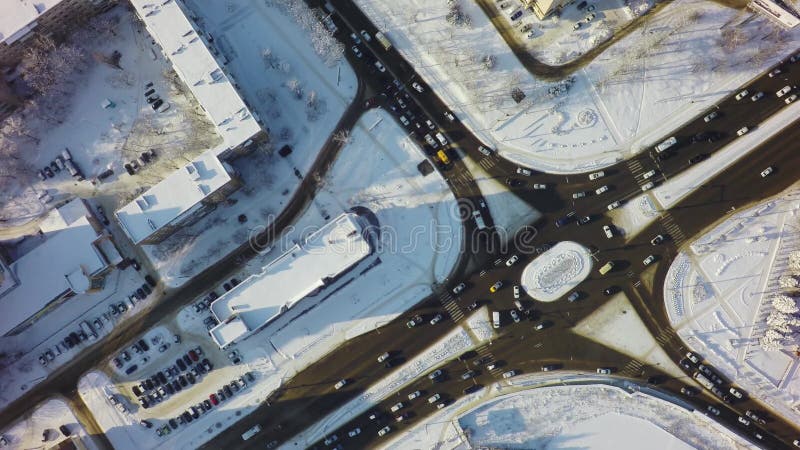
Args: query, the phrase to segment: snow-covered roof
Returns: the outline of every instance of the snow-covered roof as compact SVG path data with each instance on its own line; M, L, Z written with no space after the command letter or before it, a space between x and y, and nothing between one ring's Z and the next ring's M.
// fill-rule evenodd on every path
M237 338L249 332L250 330L240 317L236 316L228 321L217 326L210 330L210 335L219 346L222 347L226 344L233 341Z
M297 244L267 265L261 273L253 275L212 303L211 310L222 323L210 331L221 348L267 324L301 300L321 288L370 254L370 246L364 237L357 215L345 212L312 234L302 244ZM234 314L246 325L235 329L225 323ZM231 330L242 331L236 336Z
M89 288L88 277L106 268L108 263L93 244L98 238L98 234L92 226L87 217L90 212L84 209L84 215L76 218L57 231L46 232L42 243L10 265L10 271L13 275L13 280L7 276L4 282L16 282L16 286L4 293L0 298L0 335L5 334L46 306L50 302L69 290L79 293ZM61 208L72 209L85 203L80 199L76 199ZM55 209L45 221L59 221L51 216L64 217Z
M232 169L217 157L218 149L212 149L205 152L179 170L175 171L133 201L116 211L115 214L122 227L134 243L138 244L166 225L177 219L211 194L230 181Z
M0 2L0 42L5 43L9 45L23 36L34 26L33 22L46 12L61 2L62 0L8 0Z
M245 104L234 87L231 77L220 66L199 34L197 29L186 14L181 1L175 0L164 2L154 2L150 0L132 0L131 2L144 22L151 36L158 42L166 56L170 59L175 70L207 113L227 147L235 148L262 130L254 115Z

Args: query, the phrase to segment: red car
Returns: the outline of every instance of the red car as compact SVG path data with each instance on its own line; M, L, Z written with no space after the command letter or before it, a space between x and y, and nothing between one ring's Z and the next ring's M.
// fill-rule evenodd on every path
M209 399L213 405L218 405L219 403L219 401L216 395L217 394L211 394L209 395Z
M188 354L191 359L191 360L195 362L199 360L199 358L197 354L194 350L190 350L188 353Z

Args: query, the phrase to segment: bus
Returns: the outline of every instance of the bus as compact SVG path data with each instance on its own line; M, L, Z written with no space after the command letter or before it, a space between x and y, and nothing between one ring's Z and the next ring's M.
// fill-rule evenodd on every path
M375 33L376 40L377 39L386 51L387 51L392 48L392 44L391 43L388 39L382 32L379 31Z
M437 155L438 159L443 163L441 164L447 165L451 162L450 161L445 151L442 149L437 152Z
M255 425L244 433L242 434L242 438L243 440L247 440L254 436L261 431L261 429L260 425Z

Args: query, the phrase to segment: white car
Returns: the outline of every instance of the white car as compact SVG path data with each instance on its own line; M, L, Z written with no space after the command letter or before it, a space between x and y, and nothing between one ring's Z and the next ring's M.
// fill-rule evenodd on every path
M792 87L788 85L776 92L776 96L779 98L790 92L792 88L790 88Z
M732 395L738 399L742 399L743 397L743 393L735 388L733 387L732 386L729 390L729 391Z
M430 397L427 400L429 404L432 404L439 400L441 398L440 394L437 393Z
M687 352L686 354L686 358L693 362L694 364L698 364L701 360L700 356L695 353L691 352Z
M408 395L408 399L411 400L418 398L421 394L419 390L413 392Z
M360 428L356 428L348 432L348 436L352 438L360 434L361 432Z
M409 126L410 124L410 123L407 118L403 115L400 115L399 118L400 122L405 126Z
M532 172L529 169L518 167L515 173L526 176L531 176Z
M619 201L615 201L613 202L607 206L607 208L609 211L617 208L621 205L621 202Z
M360 33L364 40L368 42L371 41L371 36L365 30L361 30Z
M596 172L589 174L589 180L591 181L604 177L605 175L604 171L600 171Z
M424 92L424 90L420 84L416 82L414 82L413 81L412 86L416 91L420 93Z
M738 101L745 97L749 94L749 91L745 89L735 96L735 99Z
M378 436L383 436L390 432L391 430L392 429L388 426L386 426L384 427L378 431Z
M607 375L611 374L612 370L609 368L597 368L596 372L599 374Z
M657 235L652 239L651 240L651 245L655 246L659 244L664 241L664 236L660 234L658 235ZM692 361L695 362L696 364L696 361Z
M391 412L396 412L403 408L404 406L405 405L401 402L398 402L390 408L391 410Z
M648 266L649 265L656 260L654 255L650 255L644 259L643 262L644 266Z
M762 92L758 92L752 96L751 99L752 102L755 102L761 99L764 95L764 93Z
M520 297L520 286L516 285L513 288L513 294L515 299L519 299Z
M519 323L521 319L517 311L512 309L510 312L510 314L515 323Z
M382 63L379 61L375 61L374 65L379 71L383 73L387 71L386 70Z
M502 375L503 378L506 379L510 378L516 375L516 371L514 370L509 370L511 371L504 372Z
M788 96L784 101L786 105L790 104L797 99L797 94L792 94L794 95Z
M438 147L438 144L433 138L430 134L426 134L424 137L425 140L431 147L436 148Z
M347 384L347 380L345 379L338 381L334 386L336 390L338 390L345 386Z
M545 190L547 189L547 185L545 184L536 183L531 187L535 190Z
M748 426L751 424L750 420L747 419L741 416L739 416L738 419L739 423L743 424L744 426Z
M451 112L445 110L444 115L448 120L452 122L455 121L455 117L454 116Z
M377 360L378 363L382 363L387 360L390 356L390 354L389 352L385 352L378 357Z
M718 112L716 111L714 111L704 117L704 121L707 123L714 119L718 117Z
M427 125L430 130L432 130L436 127L435 126L431 121L432 120L427 119L426 121L425 119L425 124Z
M465 289L465 283L462 282L453 288L452 292L456 295L457 295Z
M649 182L647 183L641 187L641 190L644 192L649 190L653 188L654 187L654 183L653 182Z
M606 185L603 186L599 188L595 191L596 195L599 195L604 193L608 191L609 189L610 188Z
M479 152L486 156L491 156L492 152L491 150L481 145L478 148Z
M363 55L358 47L354 45L354 46L351 47L353 54L358 58L362 58Z
M655 170L651 170L643 174L643 179L646 180L654 176L655 176L656 172Z
M767 75L771 78L772 78L781 73L782 73L781 69L779 68L777 68L773 70Z
M609 238L609 239L613 237L613 232L611 228L607 225L603 225L603 230L607 238Z
M431 325L435 325L443 319L443 318L442 314L437 314L430 322Z
M516 255L511 255L513 256L506 261L506 265L507 267L511 267L513 265L518 261L519 257Z
M443 401L442 403L437 404L437 409L441 409L447 406L446 405Z
M760 174L762 178L764 178L768 176L773 172L773 168L770 166L763 170Z
M586 193L582 191L583 192L577 192L572 194L572 198L574 199L578 199L583 198L586 196Z
M748 132L749 130L749 128L745 126L746 127L743 127L737 131L737 136L742 136Z

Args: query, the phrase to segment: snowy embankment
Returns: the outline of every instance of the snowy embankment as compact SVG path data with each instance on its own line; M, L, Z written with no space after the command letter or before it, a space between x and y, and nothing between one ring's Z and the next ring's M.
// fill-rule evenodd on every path
M629 240L658 218L660 212L671 208L692 192L757 148L758 144L765 141L778 134L792 123L800 114L800 102L795 102L781 110L754 128L747 134L738 138L705 160L686 169L648 192L638 196L617 209L608 213L616 226ZM766 167L754 167L753 170L759 172Z
M793 43L800 35L800 29L780 33L764 18L749 11L745 13L703 0L676 0L661 8L636 29L612 45L588 64L556 82L543 81L530 74L513 55L488 19L474 2L457 1L463 14L469 17L469 26L450 25L446 19L449 11L447 2L432 4L424 0L356 0L356 4L385 32L396 47L472 132L499 150L502 156L520 164L553 173L584 172L611 164L640 151L716 102L796 48ZM575 33L574 39L587 39L583 33Z
M678 255L669 270L664 287L665 306L672 325L691 348L705 357L708 363L751 395L770 405L774 412L793 422L800 422L800 363L794 351L798 321L791 316L798 308L791 287L799 277L790 260L790 253L800 249L797 238L800 234L797 218L800 213L800 192L796 186L777 197L751 208L737 212L691 244L688 251ZM775 301L778 297L788 300L782 303Z
M63 431L68 432L71 437L90 450L100 449L76 417L65 400L59 399L50 399L38 405L31 411L20 417L10 427L0 431L0 435L8 442L8 448L13 449L55 448L59 443L68 439Z
M279 447L285 449L294 448L299 445L306 446L324 437L327 430L332 430L340 427L356 416L365 412L379 402L436 367L466 351L475 348L483 342L474 338L462 327L457 327L422 353L403 365L398 369L367 388L364 393L345 404ZM483 316L483 321L486 322L486 311L475 316Z
M258 151L234 160L232 164L243 182L242 187L200 221L179 231L158 245L143 247L165 282L172 286L181 285L247 240L253 229L267 226L281 213L300 185L299 177L314 176L308 172L326 140L355 96L357 85L355 73L343 57L331 62L322 58L315 50L316 42L300 24L281 4L240 0L221 2L196 2L191 0L186 3L200 18L200 27L215 37L216 46L229 62L227 68L236 80L246 101L263 120L270 138L271 151ZM277 152L285 146L291 147L291 153L283 158ZM312 14L305 6L297 11Z

